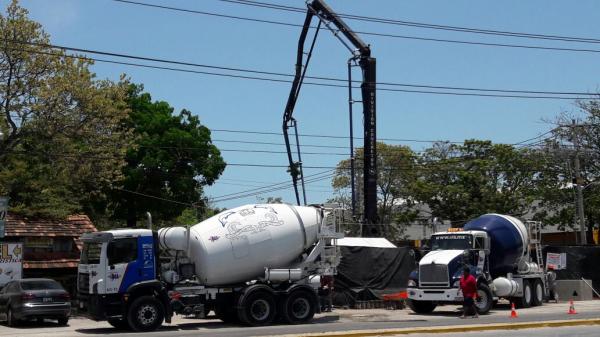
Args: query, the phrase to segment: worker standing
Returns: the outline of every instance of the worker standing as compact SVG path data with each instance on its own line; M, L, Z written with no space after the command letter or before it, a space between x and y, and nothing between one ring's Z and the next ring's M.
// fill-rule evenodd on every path
M469 267L465 266L463 269L463 274L460 279L460 290L462 291L464 300L463 307L463 313L461 318L467 318L467 312L470 311L474 312L473 318L478 318L478 313L477 309L475 305L475 301L477 297L477 282L473 275L471 275Z

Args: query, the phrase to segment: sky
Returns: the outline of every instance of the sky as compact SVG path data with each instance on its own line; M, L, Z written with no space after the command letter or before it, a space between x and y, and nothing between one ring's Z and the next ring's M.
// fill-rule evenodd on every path
M293 74L300 28L246 21L146 7L109 0L22 0L21 4L30 11L30 17L42 24L56 45L219 66ZM118 80L120 74L126 74L134 83L141 83L154 99L167 101L178 111L185 108L198 115L202 123L212 130L212 138L229 164L219 181L204 190L216 206L229 208L260 201L255 195L227 200L238 193L277 183L287 183L287 189L262 194L257 197L282 197L284 201L295 203L290 178L284 167L259 167L246 165L287 166L283 136L219 131L224 130L280 133L283 113L291 84L240 79L102 63L96 63L92 69L100 79ZM361 35L377 60L377 82L465 87L568 92L597 92L600 85L600 53L483 46ZM377 91L377 133L379 138L459 141L474 138L503 143L516 143L539 135L553 128L549 122L562 112L578 113L573 100L473 97ZM340 13L425 23L538 34L600 38L600 2L593 0L561 1L469 1L327 0L328 4ZM347 89L310 86L302 87L294 114L301 134L345 136L349 134ZM503 44L514 44L600 50L600 44L541 40L465 33L347 20L354 31ZM320 174L307 187L308 203L322 203L333 194L328 173L349 151L345 148L322 148L309 145L348 147L348 139L302 137L304 165L314 167L305 169L305 176ZM213 13L302 24L305 14L249 6L218 0L137 0L141 2ZM307 75L346 78L349 52L329 31L321 30ZM362 134L362 108L357 105L354 110L354 135ZM424 142L389 141L394 144L405 144L418 151L432 144ZM306 7L303 0L264 1L298 7ZM234 141L273 143L277 144L243 144ZM173 66L179 68L208 71L200 68ZM10 1L0 0L4 9ZM358 89L353 98L361 99ZM357 69L353 78L361 77Z

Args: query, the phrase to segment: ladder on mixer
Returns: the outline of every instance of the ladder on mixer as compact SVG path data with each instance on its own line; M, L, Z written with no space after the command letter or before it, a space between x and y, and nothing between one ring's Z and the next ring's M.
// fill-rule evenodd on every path
M536 256L536 261L539 267L543 270L544 263L542 254L541 243L541 222L537 221L527 221L528 228L529 232L530 242L534 247L535 252Z

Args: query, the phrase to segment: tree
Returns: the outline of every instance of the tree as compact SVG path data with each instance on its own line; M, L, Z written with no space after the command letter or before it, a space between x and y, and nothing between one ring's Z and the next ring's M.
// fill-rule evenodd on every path
M500 213L521 216L535 208L535 203L539 196L539 190L547 175L546 158L540 151L526 148L518 149L510 145L494 144L490 141L468 140L461 144L438 143L426 150L420 161L420 175L415 185L414 194L415 199L431 208L431 215L458 224L485 213Z
M127 118L128 112L125 102L127 82L124 78L117 84L107 80L96 80L94 74L88 70L92 62L48 47L49 38L40 25L27 17L27 11L14 0L8 7L6 15L0 15L0 192L11 197L11 211L25 214L59 218L82 210L91 199L95 198L115 180L119 178L124 160L124 149L131 143L131 134L123 122Z
M547 177L554 180L554 184L548 184L541 197L544 211L538 214L538 218L546 223L558 225L562 229L578 229L575 199L576 195L575 189L576 183L583 185L584 212L588 229L591 227L600 225L600 101L596 100L577 102L578 112L584 117L573 125L574 116L563 114L557 118L550 139L542 146L552 159L556 175ZM575 156L579 157L581 165L580 172L584 180L577 182L575 179L576 175L574 162ZM575 136L579 145L575 146Z
M377 180L378 194L378 215L380 224L384 225L386 229L385 235L391 239L399 239L404 231L404 227L416 218L416 212L410 208L413 202L411 193L412 185L416 179L416 155L408 146L393 145L377 142L377 160L378 176ZM343 160L337 166L335 175L332 181L335 196L331 201L340 203L349 209L351 205L351 195L349 190L351 186L350 160ZM356 195L356 204L359 215L362 211L364 197L363 188L363 171L359 165L355 171ZM363 148L358 148L355 153L356 160L360 163L364 153Z
M128 226L135 226L136 220L144 216L145 212L149 211L155 219L165 222L180 216L186 208L205 208L206 204L202 198L202 187L214 183L224 170L226 165L216 146L212 144L209 129L201 124L199 118L186 109L177 114L173 114L173 108L166 102L152 102L150 94L142 92L144 87L137 85L130 85L128 100L130 110L129 123L136 136L136 145L127 151L126 159L127 163L123 170L124 178L121 182L122 189L113 193L111 205L114 219L126 219Z

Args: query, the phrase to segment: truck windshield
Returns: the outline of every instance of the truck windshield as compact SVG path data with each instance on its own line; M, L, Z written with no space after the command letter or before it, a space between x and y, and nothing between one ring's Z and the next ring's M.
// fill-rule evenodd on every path
M102 243L96 242L86 242L83 247L81 256L80 260L80 264L100 264L100 259Z
M454 234L450 235L437 235L432 237L430 242L431 250L463 250L472 248L472 236L468 235L461 235Z

